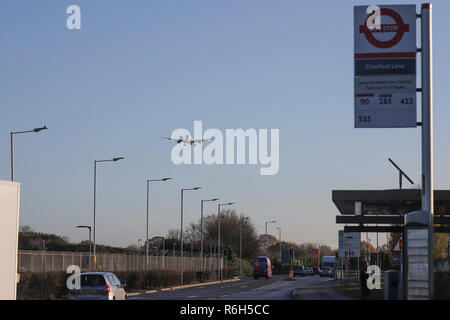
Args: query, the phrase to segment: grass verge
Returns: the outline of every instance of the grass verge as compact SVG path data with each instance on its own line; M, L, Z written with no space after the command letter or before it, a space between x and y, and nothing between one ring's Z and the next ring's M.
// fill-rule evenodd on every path
M340 283L335 286L335 290L340 294L344 295L350 298L358 300L361 299L361 289L359 280L350 280L345 283ZM371 300L384 300L384 282L382 279L381 284L381 289L375 289L370 291L368 299Z

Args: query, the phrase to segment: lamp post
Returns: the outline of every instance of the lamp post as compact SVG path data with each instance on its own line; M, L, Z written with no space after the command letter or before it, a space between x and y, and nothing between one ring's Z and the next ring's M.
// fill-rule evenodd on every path
M270 223L275 223L278 221L274 220L272 221L266 221L265 224L265 239L266 237L265 242L265 256L267 256L267 250L268 242L267 235L268 237L267 225Z
M248 220L250 218L242 216L241 220L240 233L240 274L242 277L242 256L243 238L243 224L244 220Z
M201 236L200 243L200 255L202 263L202 270L204 265L203 256L204 256L203 251L203 236L204 232L203 227L203 210L204 202L213 202L219 200L218 198L212 198L214 199L202 200L201 201L201 220L200 222L201 226L201 230L200 238Z
M282 249L281 234L281 227L277 227L275 228L279 230L279 239L280 255L280 263L281 265L282 257Z
M164 262L165 250L165 237L161 236L156 236L151 239L152 242L158 240L162 241L162 264L161 268L164 269L164 264L165 266Z
M220 220L221 222L220 210L221 206L229 206L235 204L232 202L228 202L230 203L226 203L218 204L218 250L217 254L220 261ZM222 265L219 260L220 265L219 270L220 268L220 280L222 280Z
M96 249L96 181L97 163L106 162L112 162L110 161L116 162L120 160L124 159L124 157L118 157L114 158L105 160L95 160L94 163L94 211L93 236L94 244L93 248L94 262L94 270L97 270Z
M10 132L11 148L11 181L14 181L14 135L16 134L33 133L37 133L43 130L47 130L48 129L45 125L44 127L36 128L32 130L20 131Z
M91 239L91 226L87 225L79 225L75 227L78 228L87 228L89 231L89 270L91 270L91 242L92 244Z
M146 220L146 269L148 269L148 264L149 246L149 200L149 186L150 182L163 182L171 179L173 178L164 178L160 179L147 179L147 201Z
M201 187L196 187L192 188L185 188L187 189L182 188L181 191L181 249L180 247L181 251L182 262L181 271L181 285L183 285L184 262L184 254L183 249L184 251L183 244L184 239L183 236L183 200L184 191L191 191L201 189Z

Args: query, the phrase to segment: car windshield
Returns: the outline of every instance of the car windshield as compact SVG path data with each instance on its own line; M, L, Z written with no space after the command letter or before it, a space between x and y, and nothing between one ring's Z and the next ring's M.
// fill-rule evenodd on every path
M81 285L82 287L89 286L105 286L106 284L104 277L101 275L81 275Z

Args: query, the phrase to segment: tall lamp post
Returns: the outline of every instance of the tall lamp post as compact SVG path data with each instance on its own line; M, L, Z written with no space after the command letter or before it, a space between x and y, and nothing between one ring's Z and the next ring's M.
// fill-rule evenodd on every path
M153 241L151 242L158 240L162 242L162 264L160 264L161 268L164 269L165 263L164 265L165 248L165 237L161 236L155 236L149 241Z
M230 203L226 203L218 204L218 250L217 254L219 259L220 259L220 226L221 222L220 210L221 206L229 206L235 204L232 202L228 202ZM220 272L220 279L222 282L222 265L219 260L220 266L219 265Z
M92 245L91 238L91 226L89 225L79 225L75 227L78 228L87 228L89 231L89 270L91 270L91 243Z
M242 258L243 236L243 224L244 220L248 220L249 218L250 217L246 217L242 216L241 220L240 231L240 274L242 277Z
M267 238L268 234L267 228L268 224L272 223L276 223L278 221L274 220L272 221L266 221L265 224L265 239L266 237L265 242L265 256L267 256L267 252L268 240Z
M14 135L16 134L33 133L37 133L43 130L47 130L48 129L45 125L44 127L36 128L32 130L20 131L10 132L11 148L11 181L14 181Z
M280 251L280 265L282 261L282 244L281 240L282 242L281 237L281 227L277 227L275 228L279 230L279 245L280 249L279 247Z
M183 235L183 203L184 197L183 199L184 191L191 191L201 189L201 187L195 187L193 188L182 188L181 191L181 249L181 256L182 260L181 267L181 284L183 285L184 281L183 283L184 263L184 254L183 249L184 251L183 244L184 240Z
M203 227L203 210L204 202L213 202L219 200L218 198L212 198L214 199L202 200L201 201L201 221L200 219L201 228L200 233L201 231L200 238L201 236L200 243L200 255L202 263L202 270L204 265L203 256L203 236L204 232Z
M94 213L93 234L93 240L94 244L93 248L94 262L94 270L97 270L96 248L96 183L97 163L106 162L116 162L120 160L124 159L124 157L118 157L114 158L105 160L95 160L94 163Z
M147 179L147 201L146 220L146 269L148 269L148 265L149 247L149 201L149 186L150 182L163 182L171 179L173 178L164 178L160 179Z

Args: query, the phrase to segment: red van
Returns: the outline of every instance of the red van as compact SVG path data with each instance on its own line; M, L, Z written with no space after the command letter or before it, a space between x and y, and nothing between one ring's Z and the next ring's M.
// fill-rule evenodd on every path
M253 276L255 280L259 277L265 277L266 279L270 279L272 275L272 273L271 262L269 258L265 256L259 256L255 258L253 265Z

